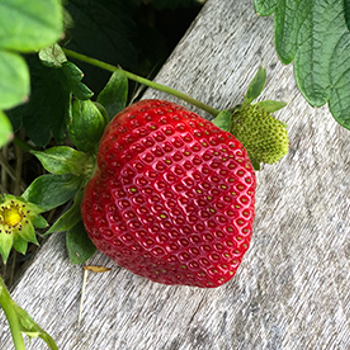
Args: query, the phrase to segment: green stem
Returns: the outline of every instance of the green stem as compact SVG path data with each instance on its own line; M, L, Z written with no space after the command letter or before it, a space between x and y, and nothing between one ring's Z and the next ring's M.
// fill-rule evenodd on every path
M25 350L25 346L23 338L21 331L20 325L16 311L13 305L14 301L12 300L10 295L8 291L2 278L0 276L0 304L3 309L7 319L9 323L10 328L14 344L16 350Z
M23 150L27 152L32 151L30 150L35 150L36 148L30 145L26 142L21 139L17 136L15 136L13 140L13 143L20 147Z
M69 50L64 48L63 50L66 55L79 60L112 72L119 71L117 70L123 71L127 78L129 79L157 90L165 92L169 94L177 97L209 113L215 117L220 113L220 111L193 98L185 94L174 89L168 87L164 85L156 83L147 79L134 74L117 67L88 56Z

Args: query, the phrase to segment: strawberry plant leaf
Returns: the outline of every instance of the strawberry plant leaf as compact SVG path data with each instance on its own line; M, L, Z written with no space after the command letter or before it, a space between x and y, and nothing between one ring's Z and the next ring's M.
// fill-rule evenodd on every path
M268 113L272 113L279 110L283 108L288 104L286 103L281 101L267 100L263 100L265 101L261 101L254 104L254 106L258 106L259 108L263 109Z
M79 264L83 263L89 259L95 252L96 248L90 239L81 220L75 226L67 231L66 239L66 243L68 251L69 259L72 264Z
M275 41L276 50L283 64L288 64L294 61L294 68L296 80L299 90L311 106L318 107L328 103L330 111L337 122L346 128L350 129L350 95L348 87L350 83L350 34L348 26L349 8L348 1L335 0L327 2L323 2L303 0L294 1L288 0L277 0L271 1L255 0L255 9L259 15L269 15L274 11Z
M72 121L69 126L69 133L72 140L75 145L79 150L84 152L93 153L96 149L98 143L103 133L105 126L105 118L101 113L98 107L90 100L77 100L73 102L72 113Z
M64 175L43 175L35 179L22 195L24 199L39 206L45 210L49 210L59 206L65 203L72 198L73 198L80 188L82 183L82 178L69 174Z
M223 110L216 116L214 120L212 120L212 123L221 129L225 131L230 132L232 127L232 114L229 112L225 110Z
M100 93L97 98L97 102L103 105L107 112L110 120L119 112L125 108L127 102L128 88L128 80L125 74L122 70L116 70L111 76L108 82L104 88Z
M56 146L48 149L44 151L32 151L32 153L38 158L45 169L49 172L53 174L59 175L68 174L68 173L79 176L81 175L86 176L91 172L94 165L94 158L87 154L76 150L70 147L66 146Z
M66 77L68 86L69 88L77 99L84 100L90 99L93 95L94 94L85 84L81 82L84 76L83 72L73 63L68 61L62 63L62 70Z
M255 0L254 3L255 7L255 11L256 11L258 15L263 16L268 16L272 14L275 10L279 1L280 0Z
M347 26L350 31L350 0L344 0L344 13Z
M165 0L167 1L161 0L151 0L152 5L158 10L160 10L169 9L174 10L180 7L182 7L199 6L200 5L198 1L194 0Z
M62 67L62 63L66 62L67 60L66 56L63 51L61 47L61 46L56 43L48 47L46 47L40 50L38 54L40 59L43 63L45 65L49 67Z
M0 110L0 147L1 147L8 142L11 138L13 134L12 133L11 123L10 122L6 115L2 112Z
M260 163L254 159L255 158L250 157L250 160L255 171L259 171L261 170Z
M70 101L71 95L66 83L66 78L61 69L45 67L40 61L36 55L27 55L26 59L30 67L31 77L31 92L29 102L11 111L10 115L21 115L23 125L28 135L37 146L44 147L47 145L53 135L58 143L62 142L65 139L70 110ZM17 119L17 124L20 122Z
M94 57L115 64L120 64L126 69L130 69L137 63L137 52L130 39L135 35L136 27L131 18L131 14L135 6L129 1L118 0L114 1L86 0L70 0L66 7L69 12L74 19L75 25L72 29L72 39L66 47L83 53L89 53L89 56ZM100 69L98 74L102 75ZM106 49L101 51L101 47Z
M66 78L66 82L69 88L75 96L77 98L83 100L91 98L93 96L93 92L83 83L81 81L84 76L83 72L72 62L68 62L65 54L62 49L57 43L49 47L43 49L39 53L39 57L42 63L46 66L52 68L57 67L61 68Z
M1 97L0 102L0 109L7 109L24 102L28 98L30 86L29 71L25 60L18 54L2 50L0 50L0 93Z
M85 191L81 190L76 194L72 207L59 218L51 227L45 234L45 235L49 234L53 232L61 232L66 231L70 229L74 226L81 220L81 216L80 207L84 193L84 192Z
M259 67L258 71L251 82L249 86L246 94L244 98L243 105L245 105L249 104L259 96L263 90L266 82L266 70L261 67Z
M0 32L0 48L5 49L26 52L37 50L49 45L58 40L63 30L62 13L61 1L57 0L32 0L28 1L16 0L2 0L0 3L0 21L1 25Z

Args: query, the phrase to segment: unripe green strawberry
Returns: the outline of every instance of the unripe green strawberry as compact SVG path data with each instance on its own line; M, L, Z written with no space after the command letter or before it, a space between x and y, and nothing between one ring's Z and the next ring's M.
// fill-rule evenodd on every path
M258 105L253 105L255 104L236 108L233 113L231 132L244 146L248 152L250 157L258 163L262 163L271 164L275 163L288 153L289 143L288 136L285 124L274 117Z
M98 169L85 189L81 210L86 230L96 247L119 265L153 281L171 285L188 285L206 288L218 287L232 278L249 246L254 218L255 174L246 151L240 142L228 132L223 131L210 122L174 103L160 100L145 100L130 106L115 116L105 130L97 155Z

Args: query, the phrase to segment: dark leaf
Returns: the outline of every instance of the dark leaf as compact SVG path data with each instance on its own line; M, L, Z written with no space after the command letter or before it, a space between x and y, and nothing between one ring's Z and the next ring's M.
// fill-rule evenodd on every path
M69 259L72 264L79 264L83 263L91 257L95 253L96 249L94 245L91 241L86 231L82 221L81 221L74 226L74 227L67 231L66 239L66 243L68 251Z
M259 96L263 90L265 85L266 79L266 70L261 67L260 66L258 71L251 82L249 86L245 97L243 102L243 106L249 104Z
M35 179L22 195L24 199L39 206L44 209L49 210L65 203L72 198L73 198L80 188L82 183L82 178L69 174L65 175L44 175Z
M72 121L69 126L69 130L70 136L73 142L78 149L84 152L90 153L94 153L105 128L105 118L101 113L98 107L90 100L76 100L73 105L72 110Z
M107 112L110 121L118 112L119 112L125 108L127 102L128 90L128 80L123 71L122 70L118 70L113 73L108 82L104 88L98 96L97 102L103 105Z
M268 100L264 100L254 104L254 106L258 106L262 109L263 109L268 113L272 113L279 110L283 108L287 105L287 103L280 101Z
M276 50L282 62L288 64L294 61L294 68L297 85L302 94L311 106L319 107L328 102L331 112L338 123L350 130L350 95L349 91L350 81L350 34L348 26L349 20L349 1L342 0L320 1L299 0L295 1L275 0L268 1L260 0L255 0L255 9L261 15L269 15L274 12Z
M60 68L51 68L43 66L37 56L31 55L27 57L31 72L31 90L30 101L23 108L19 107L23 113L23 123L28 135L37 146L46 147L51 138L52 133L58 143L62 142L66 136L67 122L69 119L70 91L67 86L65 76Z
M221 129L225 131L230 132L232 127L232 114L229 112L225 110L223 111L221 111L213 121L212 119L212 123Z
M84 75L82 71L73 63L68 61L62 63L62 70L65 75L67 84L69 88L77 99L86 100L92 97L94 93L83 83L81 81Z
M82 189L81 191L79 191L75 197L74 202L71 208L60 217L52 226L47 232L46 234L49 234L53 232L61 232L66 231L70 229L74 226L81 220L81 216L80 207L84 192Z
M44 151L32 151L32 153L38 158L45 169L52 174L61 175L69 173L75 175L81 175L85 176L89 170L94 164L94 159L87 154L76 150L70 147L66 146L60 146L56 147L52 147Z

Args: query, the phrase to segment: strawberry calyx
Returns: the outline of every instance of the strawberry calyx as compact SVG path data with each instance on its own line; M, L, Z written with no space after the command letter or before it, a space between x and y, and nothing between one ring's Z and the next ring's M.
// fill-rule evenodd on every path
M25 254L27 248L28 242L38 244L35 232L34 227L43 228L47 226L46 220L38 214L43 213L43 209L32 203L27 202L22 198L7 194L0 198L0 253L5 264L7 260L12 246L20 253Z

